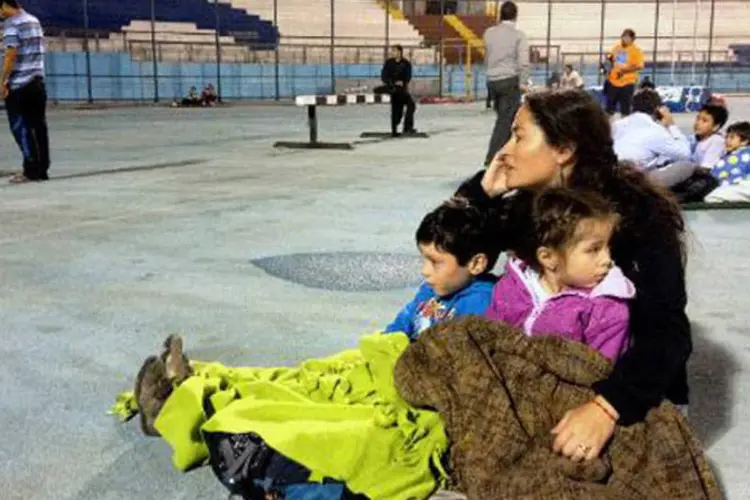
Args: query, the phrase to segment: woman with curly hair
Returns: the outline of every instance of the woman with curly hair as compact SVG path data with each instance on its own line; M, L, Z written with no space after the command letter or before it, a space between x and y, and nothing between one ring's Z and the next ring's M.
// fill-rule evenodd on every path
M592 401L568 412L553 430L555 450L576 460L592 459L598 456L613 434L616 425L627 426L643 420L649 410L667 399L678 405L688 404L686 363L692 350L690 326L686 313L685 264L683 242L685 227L678 205L663 189L653 184L632 165L619 163L614 151L609 119L598 103L582 90L530 93L516 116L512 129L512 137L495 157L488 169L480 172L460 187L457 193L484 207L496 221L497 244L504 250L518 250L523 245L535 195L549 188L562 186L576 190L596 192L608 200L619 215L620 222L611 242L612 258L636 288L636 298L630 302L631 347L618 359L610 376L594 385L596 396Z

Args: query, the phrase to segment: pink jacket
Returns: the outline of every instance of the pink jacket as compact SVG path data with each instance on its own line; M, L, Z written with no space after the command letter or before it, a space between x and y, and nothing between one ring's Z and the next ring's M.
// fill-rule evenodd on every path
M523 328L527 335L557 335L587 344L608 358L614 360L628 348L628 336L629 317L628 300L635 296L635 288L618 267L613 267L601 283L591 290L581 289L568 289L541 302L534 296L532 285L524 272L526 264L515 258L509 258L504 274L494 287L491 304L486 314L490 319L499 320L515 327Z

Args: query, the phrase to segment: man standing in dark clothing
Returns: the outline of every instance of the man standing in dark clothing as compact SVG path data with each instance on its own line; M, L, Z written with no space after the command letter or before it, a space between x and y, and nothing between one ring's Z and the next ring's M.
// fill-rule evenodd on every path
M44 80L44 35L38 19L23 10L17 0L0 0L0 14L4 20L3 42L5 49L0 86L0 91L4 100L12 133L23 155L23 172L12 177L10 182L16 184L47 180L50 163L46 110L47 95Z
M403 47L397 44L393 48L393 57L387 60L382 69L381 78L385 85L384 91L391 94L391 127L393 137L399 136L398 128L403 116L404 120L403 134L411 134L415 132L414 123L415 103L409 92L408 87L412 77L412 64L403 57ZM406 107L406 113L404 118L404 107Z
M505 1L500 8L500 23L486 30L484 36L488 86L489 92L494 100L494 106L496 113L496 121L485 160L485 166L489 165L492 160L510 138L512 122L519 107L522 94L525 90L529 75L529 51L526 35L515 27L518 11L516 4L511 1Z

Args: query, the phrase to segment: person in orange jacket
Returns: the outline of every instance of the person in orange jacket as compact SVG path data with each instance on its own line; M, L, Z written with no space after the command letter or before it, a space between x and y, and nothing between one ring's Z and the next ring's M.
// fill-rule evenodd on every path
M645 67L645 60L643 52L635 43L636 33L631 29L625 29L622 33L620 42L614 46L607 55L607 59L611 65L605 85L606 107L607 114L613 115L619 109L621 115L626 116L630 114L632 101L636 85L639 79L639 72Z

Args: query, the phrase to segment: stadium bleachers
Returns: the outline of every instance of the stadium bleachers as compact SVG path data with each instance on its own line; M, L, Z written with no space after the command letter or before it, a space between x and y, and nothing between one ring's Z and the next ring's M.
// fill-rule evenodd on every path
M601 26L601 2L580 1L553 1L550 32L550 43L553 48L551 60L555 64L555 51L559 50L561 54L581 55L584 60L598 59L599 37ZM673 2L661 2L659 6L658 45L661 61L671 57L673 48L676 54L696 51L705 53L709 48L708 39L711 32L710 21L710 7L706 1L700 6L695 2L678 2L675 10ZM639 46L649 55L653 53L655 21L657 14L657 5L655 1L620 0L607 2L605 9L604 36L604 49L608 50L616 41L624 28L632 28L637 32ZM750 19L750 2L746 0L729 0L716 3L713 31L713 60L725 60L720 54L732 44L748 42L747 23L738 20ZM531 45L542 47L547 44L548 18L548 2L518 0L519 14L518 25L526 34ZM429 15L417 11L408 13L407 17L420 31L428 43L436 45L442 29L444 39L461 42L461 36L445 23L440 23L440 15ZM458 14L463 23L481 38L485 30L496 22L491 16ZM445 58L450 62L459 62L463 56L455 41L444 46ZM476 52L472 57L475 62L481 59ZM673 24L675 31L673 40L672 35Z
M225 3L218 3L219 34L226 36L231 35L238 41L245 41L265 46L272 46L278 42L278 31L271 22ZM116 3L109 0L89 0L88 5L89 23L90 29L98 31L117 33L134 21L151 19L151 4L149 0L132 0L122 3ZM80 31L84 24L83 2L74 0L25 0L23 4L25 9L38 17L49 34L53 35L63 30ZM191 24L202 30L215 30L217 23L216 7L212 2L205 0L158 0L155 7L155 17L158 22L185 23Z
M210 0L156 0L156 46L151 42L151 0L136 0L122 5L110 0L88 0L90 24L89 51L107 56L113 61L151 62L154 58L166 64L162 72L180 74L182 63L205 65L201 79L207 79L217 58L216 29L218 16L220 51L224 78L239 81L243 78L227 76L247 65L287 65L296 79L296 67L315 67L315 75L330 84L330 59L337 65L335 75L342 88L359 86L365 79L376 80L388 43L404 45L408 57L418 69L433 70L443 63L449 68L448 87L452 90L469 82L457 73L463 70L467 52L466 38L475 42L495 20L478 10L459 10L458 17L473 35L436 15L394 9L388 18L382 0L335 0L335 50L329 48L331 32L330 0L225 0L217 4ZM677 62L677 81L682 70L686 82L696 81L707 52L711 13L705 4L696 17L696 3L679 2L675 12L671 3L661 2L659 12L659 63L654 71L666 71L673 80L675 70L668 67L673 57ZM596 75L601 19L601 4L583 0L574 2L552 1L551 67L569 62L583 70L584 76ZM736 20L750 18L750 1L729 0L716 3L712 55L714 85L724 89L746 88L734 74L732 64L750 61L746 28ZM48 51L66 53L83 61L83 2L79 0L24 0L25 8L40 18L46 30ZM634 27L648 60L652 59L654 20L657 14L655 1L606 0L603 48L610 48L624 27ZM548 17L546 2L519 0L519 27L526 32L535 55L536 70L544 67ZM481 50L474 46L471 58L474 75L469 84L483 89ZM62 56L58 65L50 64L50 74L66 75L85 71L85 67L68 64L68 58ZM130 66L97 65L101 78L128 73ZM438 55L442 31L444 58ZM402 6L396 0L390 6Z
M383 48L386 43L386 12L375 0L347 0L336 2L334 31L337 42L336 56L339 62L370 61L383 61ZM275 16L278 21L278 28L285 47L285 54L300 61L303 59L323 62L330 58L328 47L331 32L330 9L330 0L310 0L305 2L297 1L285 3L276 1L278 11ZM392 44L398 43L410 48L410 57L416 62L434 62L434 50L415 48L422 46L424 39L418 30L405 19L401 19L391 16L388 22L388 42ZM267 19L274 19L274 0L233 0L232 5L258 14Z
M329 60L330 0L312 0L308 2L276 3L278 27L274 26L274 0L234 0L218 3L219 32L224 60L242 62L272 60L274 47L283 36L285 48L281 55L281 61L294 63L323 62ZM217 23L216 6L211 0L157 0L155 8L157 57L161 60L199 61L215 59L214 37ZM150 41L151 0L136 0L120 5L108 0L88 0L90 35L96 39L96 50L130 51L134 58L141 60L153 57ZM335 33L337 40L336 58L339 63L382 61L386 39L386 12L375 0L354 0L336 3ZM76 0L26 0L24 7L40 19L50 39L47 44L51 50L81 50L83 46L83 2ZM424 38L407 20L391 16L388 22L389 42L405 45L414 63L431 63L435 61L434 49L420 49Z
M386 19L385 10L373 0L349 0L335 2L335 23L334 28L336 36L345 39L359 39L356 43L364 45L382 45L385 40ZM306 2L278 2L278 27L282 37L293 37L303 43L320 43L320 39L330 36L330 0L310 0ZM389 21L389 38L392 42L407 45L419 45L422 41L421 35L408 21L391 17ZM267 19L273 19L274 0L233 0L232 5L258 14Z

